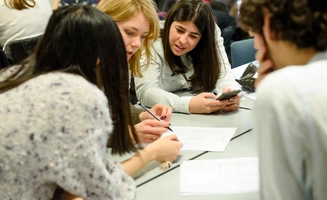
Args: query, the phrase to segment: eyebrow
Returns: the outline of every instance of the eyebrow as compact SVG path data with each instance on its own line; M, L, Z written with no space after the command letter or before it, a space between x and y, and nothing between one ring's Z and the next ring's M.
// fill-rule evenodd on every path
M192 35L196 35L201 36L201 34L197 32L191 32ZM177 27L183 30L187 30L186 29L179 25L176 25Z
M130 28L134 30L134 31L138 31L139 33L139 29L138 29L134 27L128 27ZM148 32L144 32L143 34L149 34L150 32L149 30Z

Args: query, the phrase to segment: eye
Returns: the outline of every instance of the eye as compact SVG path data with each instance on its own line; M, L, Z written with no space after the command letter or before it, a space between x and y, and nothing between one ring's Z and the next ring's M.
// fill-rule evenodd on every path
M190 35L191 38L195 39L199 38L195 35Z
M147 36L146 34L145 36L141 36L141 39L144 40Z
M176 29L178 33L184 33L184 30L182 29Z
M134 32L126 30L127 31L125 31L127 35L133 35L134 33Z

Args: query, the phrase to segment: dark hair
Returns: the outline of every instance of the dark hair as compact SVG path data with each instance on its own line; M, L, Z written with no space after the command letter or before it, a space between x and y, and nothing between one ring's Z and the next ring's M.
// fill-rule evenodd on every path
M327 0L247 0L243 0L240 9L240 22L243 29L257 33L262 34L263 20L263 9L266 8L270 15L270 27L277 39L288 41L294 43L297 47L302 48L312 47L318 51L323 51L327 49Z
M183 74L187 72L188 68L183 62L181 57L174 55L170 48L169 41L169 33L171 25L175 20L180 22L187 21L191 21L197 27L201 34L201 38L196 47L185 55L186 57L191 59L194 67L194 74L187 80L191 82L192 88L195 92L199 92L210 91L215 88L215 85L219 77L220 71L220 65L216 43L215 17L209 4L200 0L181 0L173 5L169 11L166 18L162 38L165 59L173 74Z
M0 93L17 86L22 83L39 75L54 71L58 71L80 75L90 82L97 85L100 88L104 87L104 93L108 99L111 115L114 125L114 129L110 137L109 141L114 153L123 153L133 151L137 151L129 134L130 128L135 141L139 143L131 117L129 99L129 74L125 48L120 32L115 22L106 14L90 6L74 5L65 7L61 7L53 13L50 19L45 32L34 53L23 62L18 71L11 76L4 82L0 83ZM97 63L100 72L97 77Z

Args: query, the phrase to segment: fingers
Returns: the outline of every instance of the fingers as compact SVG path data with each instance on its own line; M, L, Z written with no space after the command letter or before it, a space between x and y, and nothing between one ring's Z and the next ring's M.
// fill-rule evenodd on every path
M202 93L196 96L198 96L204 98L210 98L215 99L218 97L216 95L210 92L204 92Z
M231 104L227 105L223 108L220 110L223 112L228 112L237 110L239 107L239 103L235 103L237 104Z
M151 134L144 134L142 139L139 140L143 143L148 143L148 144L153 142L161 138L161 135Z
M172 134L165 137L169 139L171 140L178 141L179 141L177 135L176 134Z
M172 107L168 106L166 106L159 104L154 105L151 109L151 110L155 115L160 116L158 117L162 120L168 121L166 122L170 121L172 113Z
M228 99L228 104L232 104L239 103L242 97L242 95L240 94L237 95Z

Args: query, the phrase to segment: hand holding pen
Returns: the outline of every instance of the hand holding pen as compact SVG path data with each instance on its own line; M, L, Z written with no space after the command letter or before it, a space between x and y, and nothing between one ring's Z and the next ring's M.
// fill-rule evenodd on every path
M178 140L177 135L173 134L160 139L149 145L148 148L153 148L159 150L157 155L156 158L158 160L171 160L171 161L175 160L178 154L179 154L179 150L182 146L182 145ZM169 169L173 163L169 161L165 161L160 165L160 169L164 171ZM140 103L136 103L139 105L155 119L159 121L161 121L162 120L158 117L147 108ZM173 131L169 126L168 129L168 131L169 129L172 133ZM163 151L162 150L162 149L167 149Z
M170 106L166 106L159 104L157 104L153 106L149 111L152 111L150 112L161 119L161 120L169 122L171 118L172 112L172 108ZM146 112L140 114L140 120L142 121L146 119L150 119L154 117L150 114L150 113L146 111ZM138 105L140 105L145 111L143 104L142 107L138 101Z
M162 119L161 119L152 112L147 108L139 102L136 103L140 106L149 114L155 119L158 121L159 121L163 120L168 121L170 120L171 112L171 107L168 108L170 108L169 112L165 111L167 112L163 114L167 114L163 116ZM174 131L169 127L168 126L168 131L169 129L172 133ZM163 106L159 104L156 104L154 107L160 105L158 106Z

